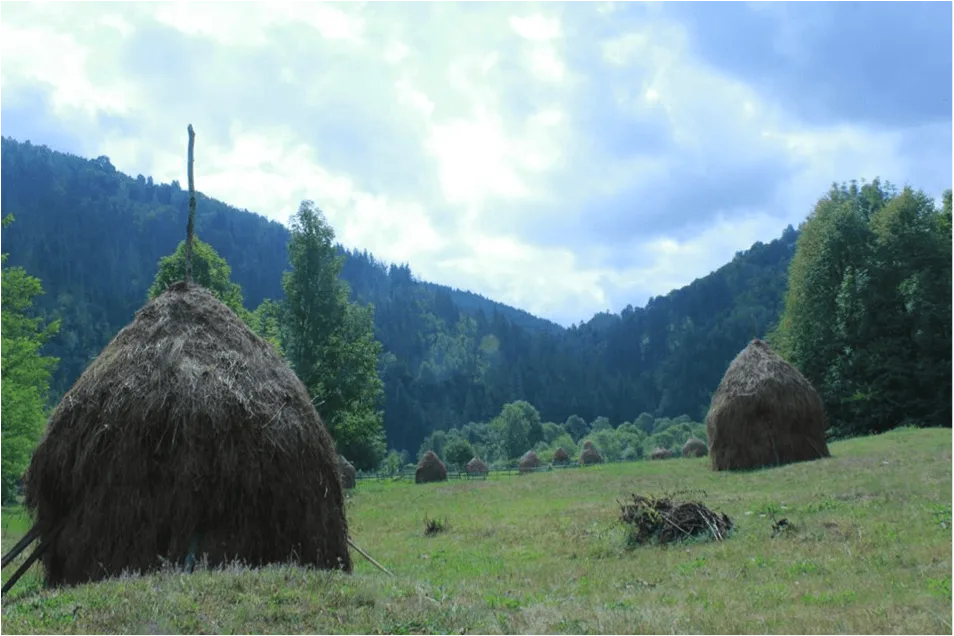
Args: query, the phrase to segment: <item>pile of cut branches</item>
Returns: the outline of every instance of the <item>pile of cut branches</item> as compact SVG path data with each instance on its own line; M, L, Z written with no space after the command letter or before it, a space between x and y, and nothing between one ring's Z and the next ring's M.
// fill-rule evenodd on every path
M725 539L734 524L727 515L714 512L701 503L695 501L681 502L675 501L669 496L658 498L633 494L631 502L621 503L621 521L630 528L630 542L641 545L654 540L658 543L668 543L690 538L700 538L707 535L720 541Z

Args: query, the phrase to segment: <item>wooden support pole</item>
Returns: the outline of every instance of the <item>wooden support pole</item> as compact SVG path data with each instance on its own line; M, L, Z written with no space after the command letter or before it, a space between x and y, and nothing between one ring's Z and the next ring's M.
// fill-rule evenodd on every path
M195 133L192 125L188 124L188 148L187 165L189 197L189 213L187 227L187 233L185 249L185 282L187 287L191 284L192 264L192 254L196 200L194 180L194 147Z

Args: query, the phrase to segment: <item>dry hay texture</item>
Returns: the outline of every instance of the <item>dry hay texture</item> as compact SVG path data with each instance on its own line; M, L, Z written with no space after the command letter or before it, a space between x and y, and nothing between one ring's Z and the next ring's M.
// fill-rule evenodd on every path
M714 395L706 420L712 470L744 470L818 459L831 456L825 440L827 421L821 398L805 377L794 367L775 354L765 342L755 338L731 363Z
M345 457L339 457L340 462L339 467L340 477L343 489L352 489L356 487L357 477L357 472L354 466Z
M123 570L143 572L159 568L162 559L181 564L190 554L214 567L238 558L251 566L290 561L322 568L351 570L343 496L334 444L300 381L269 344L255 334L229 309L203 288L178 283L145 305L95 359L57 406L25 476L26 505L33 515L46 548L42 557L47 585L75 584L121 574Z
M527 451L519 462L519 472L521 473L532 472L541 465L541 461L534 451Z
M708 448L705 442L696 438L691 438L686 441L682 448L682 455L685 457L693 457L697 458L706 456L708 453Z
M603 458L591 443L587 442L590 446L585 445L580 457L580 464L584 465L589 465L598 464L603 462Z
M595 450L595 446L593 442L590 440L585 440L583 443L583 449L586 450Z
M447 481L447 471L445 465L434 452L429 450L422 457L416 470L415 479L415 483L425 483Z
M570 457L566 450L560 447L553 453L552 463L561 465L564 464L568 464L570 460Z
M473 475L484 475L488 473L488 467L483 461L476 457L474 457L466 464L466 473Z
M672 457L672 452L668 449L657 447L652 452L650 456L650 460L655 460L668 459Z
M705 536L719 540L724 540L733 526L733 522L727 515L714 512L699 502L678 502L669 497L657 498L633 494L631 503L621 504L620 520L629 527L629 539L634 544L643 544L654 541L658 543L668 543L680 540Z

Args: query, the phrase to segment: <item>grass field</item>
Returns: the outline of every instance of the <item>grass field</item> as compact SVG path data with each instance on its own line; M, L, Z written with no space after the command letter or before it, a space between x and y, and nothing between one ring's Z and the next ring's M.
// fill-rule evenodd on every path
M951 430L904 430L831 444L832 459L743 474L712 473L703 458L640 462L481 481L422 485L380 482L362 482L348 504L353 539L396 575L389 578L356 554L353 576L287 567L178 574L173 572L46 592L31 573L2 602L3 633L434 633L952 633ZM737 527L726 541L628 548L617 502L631 493L656 494L686 490L704 491L703 503L732 517ZM27 520L16 510L3 509L3 551L27 529ZM435 536L424 535L425 518L446 520L448 528ZM789 519L790 529L773 538L773 517Z

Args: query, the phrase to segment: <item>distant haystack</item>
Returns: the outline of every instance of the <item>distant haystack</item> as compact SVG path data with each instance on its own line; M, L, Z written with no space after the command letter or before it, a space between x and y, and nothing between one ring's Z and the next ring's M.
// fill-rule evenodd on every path
M821 398L805 377L794 367L775 354L764 341L755 339L731 363L714 395L706 421L713 470L742 470L813 460L830 456L825 439L827 420Z
M569 455L566 450L561 447L555 451L553 455L552 462L555 465L564 465L569 463L570 459Z
M672 452L666 448L656 447L652 452L650 456L650 460L657 460L668 459L672 457Z
M417 484L443 481L447 481L447 471L445 465L433 451L428 450L421 459L416 470L415 481Z
M584 466L589 465L599 464L603 462L603 459L593 443L588 440L583 444L583 450L580 456L580 464Z
M339 456L339 465L342 487L346 489L352 489L356 487L357 472L355 468L347 459L342 456Z
M706 456L708 453L708 448L705 442L696 438L691 438L682 446L682 455L685 457L692 457L697 458Z
M146 572L160 568L164 560L177 564L204 557L214 567L239 559L252 566L292 561L321 568L351 570L344 505L335 447L304 386L271 345L251 331L230 309L201 287L176 283L142 307L87 368L57 406L25 476L26 505L39 529L46 583L52 586L77 584L120 575L123 571Z
M540 459L539 458L534 451L528 451L521 459L519 463L519 472L521 473L532 472L541 465Z
M466 464L466 471L469 475L474 476L487 475L488 471L488 467L483 461L476 457L474 457Z

